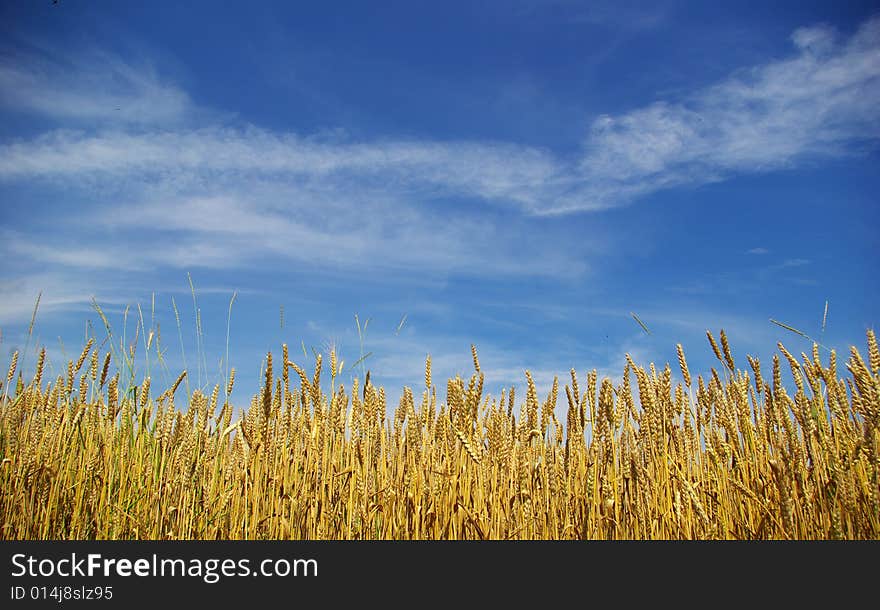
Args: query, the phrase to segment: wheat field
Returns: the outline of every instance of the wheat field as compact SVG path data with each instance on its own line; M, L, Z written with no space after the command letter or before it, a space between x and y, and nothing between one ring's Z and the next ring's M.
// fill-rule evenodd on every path
M718 366L694 379L679 345L674 382L672 367L641 366L627 357L619 386L592 371L581 377L575 371L542 400L529 373L525 373L525 397L511 389L494 398L483 394L485 377L473 349L474 375L435 385L428 357L423 388L404 388L399 405L387 406L385 389L358 377L348 389L340 383L336 353L329 353L329 372L319 354L309 372L290 360L286 344L279 359L268 353L262 386L245 409L229 404L234 375L208 393L195 390L187 397L186 372L159 393L148 378L110 372L110 353L101 357L92 340L57 379L44 379L46 350L40 350L31 380L24 379L14 354L0 392L0 482L0 539L876 539L880 533L880 351L873 331L867 332L867 362L854 346L843 364L831 350L823 363L817 346L797 358L781 344L769 367L748 356L748 367L739 368L723 330L720 344L707 332Z

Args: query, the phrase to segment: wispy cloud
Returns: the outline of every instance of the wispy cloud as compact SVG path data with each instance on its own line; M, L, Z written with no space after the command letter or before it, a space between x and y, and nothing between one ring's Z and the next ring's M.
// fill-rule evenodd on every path
M621 115L604 115L594 121L580 157L563 158L546 150L504 142L405 140L353 141L344 137L310 138L251 127L235 128L214 125L198 129L54 131L32 140L12 142L0 146L0 178L53 177L163 176L195 183L257 175L287 182L348 184L385 195L426 197L459 196L517 207L532 214L553 214L614 208L662 189L721 181L739 172L759 172L791 167L807 160L851 153L880 138L880 17L865 22L851 38L841 42L835 30L822 26L797 30L792 36L794 56L745 69L721 82L676 101L660 101ZM179 116L190 104L184 92L162 83L151 68L137 70L119 60L103 57L101 65L109 68L110 78L93 76L91 64L76 63L68 73L56 66L0 64L0 82L6 102L58 116L108 118L124 97L129 103L125 116L148 123Z
M657 27L664 22L668 8L662 3L652 3L648 5L639 2L606 0L596 1L587 4L573 0L518 0L506 4L517 14L530 17L555 18L575 23L582 23L619 30L634 31L649 30Z
M578 275L586 269L576 240L565 253L532 239L523 219L498 223L493 211L469 206L475 198L533 205L558 169L554 158L547 151L500 142L444 142L392 139L360 143L337 133L308 137L245 125L227 126L214 114L202 113L182 90L162 80L148 63L131 64L107 53L88 53L67 61L34 54L2 59L0 66L1 97L7 107L46 115L66 125L31 139L12 139L0 145L0 182L43 181L63 194L68 204L59 215L78 231L58 236L47 249L25 227L4 231L0 253L56 268L144 271L157 267L226 269L262 263L302 264L313 270L405 272L426 274L531 275ZM468 200L455 206L463 213L450 215L441 201L450 197Z
M4 230L0 232L1 248L8 260L23 259L34 262L43 263L65 267L97 269L144 269L144 262L139 263L123 250L113 251L105 246L100 248L82 244L72 239L69 244L55 242L52 247L47 247L45 241L35 240L18 231Z
M867 21L847 41L825 26L797 30L791 37L795 55L747 69L679 101L661 101L623 114L595 119L582 153L565 157L544 149L504 142L383 139L360 142L342 135L310 137L247 126L229 127L213 121L199 128L191 123L193 103L182 89L162 79L147 62L131 63L98 51L71 60L33 56L0 59L0 96L7 107L41 113L74 126L0 144L0 182L46 179L69 193L79 193L86 206L75 214L109 230L100 248L57 242L51 252L39 249L24 232L4 241L3 250L36 261L66 267L138 269L145 265L222 267L249 264L273 256L289 261L351 269L424 270L428 272L473 272L477 259L484 274L577 274L586 270L584 243L562 241L551 249L530 239L526 219L491 216L509 206L533 216L615 208L660 190L723 180L735 174L791 167L809 159L853 153L880 138L880 17ZM458 198L457 216L442 213L447 199ZM89 198L100 190L103 200Z
M689 294L716 295L731 295L766 291L769 286L788 282L813 285L813 281L797 277L791 274L808 272L812 263L808 258L789 258L776 262L769 262L765 252L754 253L749 251L746 253L759 255L760 266L751 266L744 268L719 268L707 273L694 275L683 283L673 283L668 288L670 292Z
M762 247L756 247L746 251L747 254L756 255L764 255L769 253L769 249Z
M10 109L46 116L61 121L74 121L80 123L116 123L145 125L180 121L194 108L187 93L175 85L160 78L156 70L147 62L135 64L124 61L118 56L97 50L73 54L20 54L0 58L0 103Z
M558 180L568 179L556 176L560 169L549 152L505 143L405 141L357 143L339 139L302 138L294 134L279 134L253 127L243 129L211 127L202 129L138 133L111 131L95 134L78 131L54 131L30 141L11 142L0 147L0 177L8 179L45 176L72 179L110 179L120 176L175 178L189 183L220 180L235 181L252 176L287 182L333 181L334 186L357 182L357 190L425 196L456 195L511 202L537 208L543 195Z
M807 259L797 258L787 259L778 265L775 269L782 269L794 267L800 267L808 264L811 262Z
M59 267L98 270L146 271L156 268L196 269L275 268L280 264L303 273L337 273L436 278L450 274L487 277L535 276L578 278L590 269L583 258L601 243L583 244L573 232L560 231L556 237L569 248L551 248L530 234L530 224L522 219L510 219L502 225L493 218L476 212L458 217L401 199L380 199L344 188L340 192L243 180L237 185L205 189L204 195L181 193L163 180L157 189L130 188L126 202L91 203L66 219L76 232L56 238L48 249L24 230L1 232L0 251L10 258Z
M703 184L723 180L738 172L759 172L790 167L812 158L847 154L880 137L880 17L865 22L851 38L841 43L835 30L822 26L797 30L791 37L797 53L792 57L739 71L724 81L693 94L681 102L660 101L622 115L598 117L586 142L587 153L580 163L584 185L560 201L538 211L557 212L600 209L617 206L655 191L675 186Z
M40 295L38 315L40 319L53 312L81 310L87 307L92 296L96 296L103 304L119 304L125 302L126 294L112 292L103 288L100 279L84 277L77 282L71 282L69 276L59 272L47 271L47 272L8 277L0 285L0 322L4 325L27 323L33 314L36 298Z
M152 227L174 232L185 238L171 237L179 248L159 249L155 254L157 261L170 266L211 266L220 268L257 262L267 257L300 263L314 269L334 268L339 270L497 275L578 275L586 270L585 264L564 253L544 251L540 244L530 241L519 222L511 222L506 229L515 235L523 232L520 241L507 244L496 223L480 221L479 217L446 218L403 201L378 200L362 195L355 197L348 191L334 194L318 191L273 188L265 192L239 192L213 197L197 197L141 202L129 215L112 214L112 210L100 210L91 221L116 230L137 232L141 227ZM352 212L352 199L357 202L357 213Z

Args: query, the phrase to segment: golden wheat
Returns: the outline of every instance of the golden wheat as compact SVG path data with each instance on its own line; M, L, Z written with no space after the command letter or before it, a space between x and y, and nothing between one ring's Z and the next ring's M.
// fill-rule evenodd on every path
M675 346L684 384L673 384L671 367L640 367L628 356L620 385L589 371L583 393L575 370L564 390L568 413L563 422L556 419L557 381L542 402L531 374L526 372L526 398L516 411L514 388L501 392L500 400L483 395L484 375L472 346L473 376L447 380L445 401L438 403L428 356L425 365L425 388L419 404L408 387L395 410L388 407L384 388L355 378L350 393L341 384L328 394L321 388L321 356L310 374L283 355L282 378L277 378L268 353L260 390L237 416L227 398L217 414L220 384L207 396L198 389L180 399L178 391L187 371L154 400L148 375L136 387L118 372L110 377L108 353L98 381L97 352L92 352L90 370L79 377L79 392L73 392L73 373L78 372L93 347L92 341L55 381L40 387L46 350L41 350L33 380L23 382L0 405L0 539L687 539L876 539L880 533L880 384L876 337L869 331L867 362L854 346L845 367L850 376L838 378L835 351L823 365L816 350L799 361L781 344L777 347L789 364L796 392L790 396L783 382L779 355L773 357L772 381L764 382L758 360L748 355L752 375L736 369L726 334L721 331L721 348L707 332L712 351L730 374L697 375L694 388L682 345ZM20 365L14 353L6 379L9 384ZM338 373L335 351L329 355L334 388ZM294 368L301 386L291 386L287 368ZM232 368L225 390L229 396L235 376Z

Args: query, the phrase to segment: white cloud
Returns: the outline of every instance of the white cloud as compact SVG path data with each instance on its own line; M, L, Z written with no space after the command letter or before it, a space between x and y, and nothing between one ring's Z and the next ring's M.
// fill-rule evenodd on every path
M769 253L769 249L762 247L757 247L747 250L746 254L759 255L764 255Z
M123 61L118 56L99 51L92 51L80 55L55 54L51 57L32 54L7 56L0 59L0 104L12 109L47 116L53 119L66 121L138 124L148 124L177 122L192 110L192 102L186 93L174 85L163 81L152 66L147 63L137 65Z
M8 277L0 285L0 325L26 324L30 321L38 295L40 295L37 322L44 316L54 312L76 310L81 310L88 305L92 296L96 296L102 304L116 304L123 303L125 297L118 292L110 295L111 290L106 290L100 281L89 277L78 277L76 282L71 282L70 276L63 273L49 271L38 273Z
M2 243L0 249L5 250L5 256L10 257L17 256L30 261L68 267L99 269L115 269L123 268L131 270L144 267L139 263L123 250L113 251L105 246L100 248L75 244L66 246L62 243L54 242L51 247L47 247L45 240L35 240L20 232L4 230L0 232Z
M834 29L824 25L800 28L792 34L791 39L796 48L820 55L826 54L832 50L835 43L836 33Z
M493 223L481 221L478 217L446 218L400 200L377 200L348 192L334 194L295 189L273 189L268 193L231 193L221 197L200 197L141 203L131 215L98 214L93 221L115 229L136 231L145 226L178 232L182 237L171 237L166 241L178 244L176 248L159 248L154 255L165 265L184 267L195 265L222 268L270 259L292 262L313 270L330 269L355 271L493 275L581 275L587 267L570 253L545 251L540 243L529 243L524 234L519 240L505 242L505 233ZM517 222L511 222L505 230L508 236L522 235L527 230Z
M42 176L72 179L113 179L121 176L174 178L188 181L236 181L249 177L271 178L276 181L291 182L333 181L334 185L357 183L357 188L389 193L408 193L412 195L450 194L511 202L524 206L538 206L545 190L552 187L559 169L551 155L540 150L502 143L391 141L357 143L340 140L327 141L300 137L295 134L278 134L253 127L242 129L212 127L203 129L138 133L109 131L94 135L79 131L60 130L51 132L31 141L11 142L0 147L0 178L10 179Z
M530 235L531 224L514 218L501 225L477 212L459 217L421 207L406 200L379 199L349 190L338 192L247 181L200 195L182 194L163 182L157 191L132 189L128 201L81 207L70 218L73 236L55 239L51 248L44 248L24 231L2 231L0 251L32 262L68 268L147 271L156 267L186 269L276 268L280 264L298 269L298 273L373 273L390 278L403 273L409 278L442 279L444 275L580 277L589 269L582 256L594 246L579 243L574 234L559 234L559 243L569 243L567 248L552 247Z
M133 182L173 184L177 195L202 196L220 186L234 187L261 181L352 196L359 192L418 205L444 197L462 197L510 206L532 214L556 214L613 208L663 189L721 181L737 173L768 171L791 167L816 158L849 154L880 138L880 17L865 22L848 40L838 40L836 33L824 25L795 31L791 38L795 53L790 57L741 70L723 81L678 100L659 101L621 114L600 116L593 123L581 154L565 158L543 149L502 142L381 139L361 142L343 136L307 137L252 127L224 127L215 122L201 128L171 124L193 110L185 92L162 81L149 65L134 66L104 53L68 64L29 59L0 63L0 89L7 104L63 119L94 118L102 129L85 131L58 129L31 140L10 141L0 146L0 180L47 178L74 184L123 184L127 189ZM132 109L116 115L120 103Z
M580 163L582 185L561 200L535 211L556 212L603 209L624 204L639 196L674 186L720 181L737 172L758 172L790 167L806 159L847 154L866 142L875 142L880 136L880 17L865 22L846 43L836 43L832 29L812 28L797 30L792 37L798 52L794 57L761 65L737 73L721 83L697 92L680 103L661 101L618 116L602 116L594 122L587 143L587 153Z
M664 23L668 9L663 3L650 3L615 0L598 0L588 3L572 0L518 0L504 4L505 8L519 15L534 19L558 19L562 21L592 25L616 31L634 32L653 29Z
M777 268L783 269L793 267L798 267L806 265L810 263L808 259L795 258L793 259L787 259L782 262Z

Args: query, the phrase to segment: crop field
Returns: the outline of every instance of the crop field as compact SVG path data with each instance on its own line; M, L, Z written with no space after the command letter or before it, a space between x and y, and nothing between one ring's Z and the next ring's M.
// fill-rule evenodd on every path
M292 361L286 345L267 357L262 383L247 407L229 404L235 374L210 392L186 391L184 371L170 387L158 388L147 378L110 370L110 353L100 353L92 340L55 380L45 378L46 349L39 351L32 378L24 379L15 353L0 388L0 539L876 539L880 531L880 351L873 331L868 331L866 356L853 346L848 355L792 354L780 343L771 363L735 360L724 331L707 337L719 364L703 376L690 371L680 345L678 362L660 368L626 359L619 385L592 372L572 372L541 397L528 371L522 389L487 397L477 352L473 350L473 375L435 383L428 357L423 387L404 388L399 405L387 404L385 390L362 378L344 388L335 352L319 356L305 368Z

